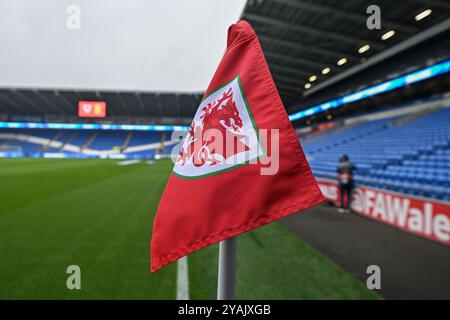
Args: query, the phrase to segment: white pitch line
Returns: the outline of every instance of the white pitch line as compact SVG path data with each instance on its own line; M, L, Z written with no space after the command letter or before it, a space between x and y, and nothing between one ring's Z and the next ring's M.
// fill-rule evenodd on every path
M187 256L180 258L177 262L177 300L189 300L189 288L188 267L188 260Z
M121 161L117 162L117 165L121 166L125 166L135 164L140 163L141 160L124 160L126 161Z

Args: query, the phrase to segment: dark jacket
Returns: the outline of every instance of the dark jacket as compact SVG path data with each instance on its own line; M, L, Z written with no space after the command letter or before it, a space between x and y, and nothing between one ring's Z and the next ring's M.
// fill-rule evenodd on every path
M338 178L339 183L342 184L346 185L347 184L351 184L353 181L353 173L356 168L354 164L349 161L340 161L338 164L337 168Z

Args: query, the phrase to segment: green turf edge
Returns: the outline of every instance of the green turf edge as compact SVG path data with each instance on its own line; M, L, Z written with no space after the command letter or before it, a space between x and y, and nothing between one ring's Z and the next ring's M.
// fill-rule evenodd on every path
M149 272L149 244L153 218L172 166L171 161L159 161L152 165L141 164L121 167L109 160L23 159L19 161L4 161L0 160L0 178L3 182L0 193L6 201L0 206L0 251L2 255L0 262L0 299L174 299L176 295L176 262L153 274ZM239 236L238 253L237 298L244 299L377 299L381 298L331 261L277 223L273 223ZM212 245L189 256L189 275L191 299L215 299L216 294L218 245ZM82 291L68 290L65 286L67 275L64 268L73 263L79 264L82 269Z
M382 299L376 293L367 289L364 285L333 262L306 243L291 233L278 223L273 223L239 236L238 243L238 263L236 296L240 299ZM218 245L212 245L189 256L191 299L215 299L217 284L217 267Z

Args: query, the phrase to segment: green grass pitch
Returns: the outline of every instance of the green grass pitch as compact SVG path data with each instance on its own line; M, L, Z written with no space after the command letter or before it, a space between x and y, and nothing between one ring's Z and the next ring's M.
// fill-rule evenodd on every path
M0 299L174 299L176 295L176 262L151 275L149 269L149 247L152 223L159 199L173 165L167 160L161 160L151 165L144 163L118 167L117 160L70 159L0 159ZM359 282L277 223L273 223L239 237L238 250L237 297L243 299L372 299L379 298ZM192 299L214 299L217 279L217 244L188 256L190 295ZM73 264L81 266L81 290L68 290L66 286L66 268Z

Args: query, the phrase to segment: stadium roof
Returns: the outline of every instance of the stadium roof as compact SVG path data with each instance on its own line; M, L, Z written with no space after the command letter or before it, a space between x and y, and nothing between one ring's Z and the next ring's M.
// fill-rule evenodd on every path
M376 1L360 0L249 0L242 16L251 23L258 34L272 73L285 105L289 106L309 91L314 92L316 87L324 87L324 83L349 70L368 62L377 56L395 46L442 22L450 17L450 2L443 0L380 0ZM375 3L381 10L381 30L369 30L366 25L367 18L371 15L366 13L367 8ZM421 38L413 41L412 45L433 35L427 34ZM450 26L447 22L438 32ZM327 74L321 74L327 72L326 68L331 68ZM343 64L339 66L338 61Z
M381 30L370 30L366 27L367 7L374 3L366 0L248 0L241 17L252 24L258 34L272 73L284 103L291 113L311 106L299 104L299 100L311 93L312 99L317 99L316 91L329 87L335 87L337 82L342 86L342 80L372 64L380 64L391 55L407 50L411 47L449 29L450 25L450 3L443 0L379 0L375 2L381 8ZM29 88L2 88L0 92L0 114L34 116L41 116L49 113L56 116L69 117L75 115L78 100L103 100L107 101L108 117L121 117L168 118L191 118L201 99L202 93L177 93L157 92L64 90ZM390 31L394 31L393 35L386 39L386 34ZM327 66L331 70L324 75ZM305 88L308 82L311 88Z
M72 90L66 90L60 91L56 90L26 89L0 89L0 113L11 114L18 114L28 116L36 116L50 114L57 116L75 116L77 107L79 101L106 101L107 105L107 113L108 117L143 117L156 118L175 117L180 118L187 117L191 118L198 106L202 97L202 93L194 94L182 93L178 94L168 93L117 92L115 91L99 91L95 92Z

